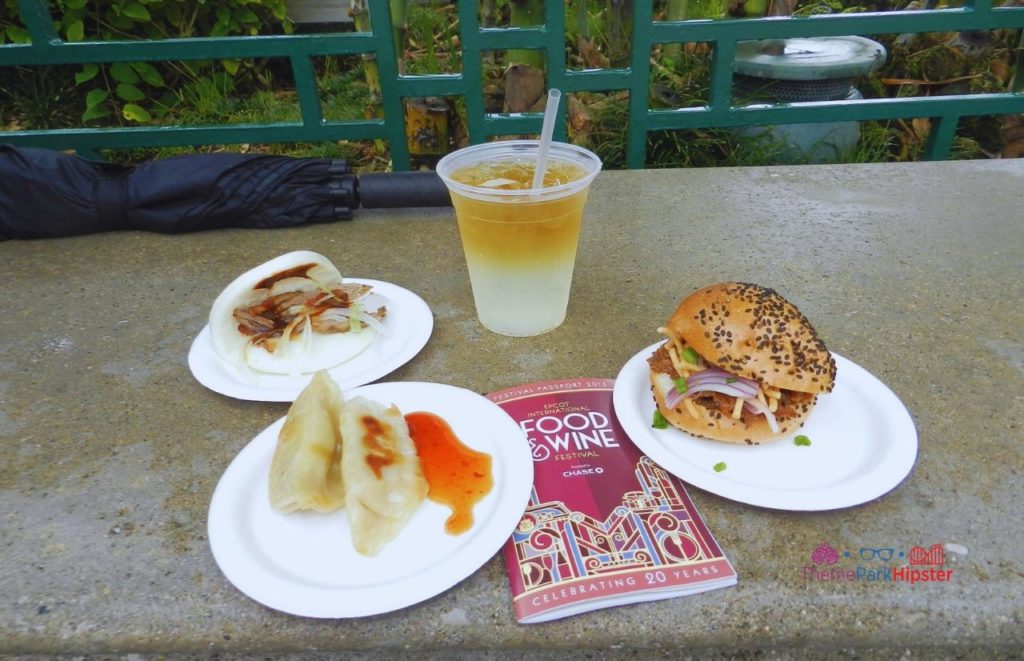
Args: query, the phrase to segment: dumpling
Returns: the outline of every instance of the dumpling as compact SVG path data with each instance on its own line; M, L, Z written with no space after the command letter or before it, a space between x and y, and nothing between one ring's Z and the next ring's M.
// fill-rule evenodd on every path
M340 462L342 448L339 429L339 411L344 402L340 389L326 371L318 371L290 407L279 435L271 465L269 480L269 496L271 507L277 511L286 512L309 509L321 512L334 511L344 506L345 498Z
M394 538L425 499L428 488L415 447L402 414L395 406L386 408L380 403L357 397L346 402L340 416L342 444L342 478L345 484L345 497L352 541L357 552L365 556L375 556L386 543Z

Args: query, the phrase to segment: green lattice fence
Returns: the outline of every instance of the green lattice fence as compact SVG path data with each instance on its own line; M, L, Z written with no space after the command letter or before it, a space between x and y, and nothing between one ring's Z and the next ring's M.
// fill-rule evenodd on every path
M395 170L409 169L410 157L404 133L403 98L431 96L464 97L470 143L480 143L492 136L539 132L541 117L535 113L513 116L485 112L481 53L510 49L540 49L545 53L549 84L567 93L624 90L629 92L626 166L642 169L649 132L675 129L927 117L933 121L924 158L947 158L960 120L968 116L1024 113L1024 94L1018 92L817 102L739 107L732 103L732 74L737 42L745 40L1024 28L1024 7L993 8L991 0L967 0L966 6L955 9L824 15L814 17L655 22L651 2L633 1L631 56L626 69L567 70L565 43L565 4L551 0L545 2L545 24L534 28L480 28L477 2L458 2L463 71L452 74L400 76L389 20L387 0L367 0L373 32L67 43L59 38L44 0L19 0L22 17L32 37L31 45L0 45L0 66L281 57L290 60L301 110L301 121L264 124L106 128L69 128L41 131L7 131L0 140L16 144L65 149L93 155L98 149L208 144L267 143L381 139L388 142ZM318 93L313 61L316 57L375 53L381 75L384 119L326 121ZM651 51L654 44L704 42L713 47L709 102L700 108L651 109L648 99ZM565 138L565 121L559 121L558 138Z

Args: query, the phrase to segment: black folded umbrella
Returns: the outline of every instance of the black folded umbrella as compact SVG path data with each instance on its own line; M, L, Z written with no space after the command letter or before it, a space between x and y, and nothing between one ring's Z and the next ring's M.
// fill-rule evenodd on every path
M450 205L450 198L441 180L432 172L354 175L345 160L223 153L187 155L127 166L96 162L58 151L0 145L0 239L57 237L127 229L175 233L230 227L247 228L276 228L351 218L354 209Z

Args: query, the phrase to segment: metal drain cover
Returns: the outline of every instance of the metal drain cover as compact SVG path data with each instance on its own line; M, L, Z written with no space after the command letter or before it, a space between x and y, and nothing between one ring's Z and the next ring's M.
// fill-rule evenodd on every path
M743 41L737 43L734 65L735 73L754 77L787 80L815 80L857 77L881 66L886 60L886 49L879 43L860 36L835 36L833 37L799 38L776 40Z

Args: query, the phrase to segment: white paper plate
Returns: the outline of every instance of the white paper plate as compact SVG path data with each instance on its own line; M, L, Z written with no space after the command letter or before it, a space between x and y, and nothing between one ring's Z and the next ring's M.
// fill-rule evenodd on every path
M385 323L389 333L376 338L372 344L354 358L327 370L343 390L369 383L383 377L412 359L428 341L433 329L433 317L427 304L415 293L393 284L375 280L346 277L345 282L371 285L373 289L366 299L369 307L387 305L387 315ZM230 363L221 358L214 350L208 324L193 341L188 358L189 367L197 380L209 389L224 395L244 400L288 402L293 401L310 380L312 375L280 375L264 373Z
M415 604L443 592L475 572L499 550L514 530L527 506L533 479L533 464L527 439L516 423L498 406L472 391L442 384L393 382L368 385L345 392L346 397L361 395L384 404L394 403L405 413L427 410L443 417L464 444L491 455L494 488L474 509L474 527L457 537L443 532L449 509L426 500L399 534L376 556L369 559L354 552L345 511L326 514L307 512L281 514L270 509L267 492L269 468L283 417L259 434L233 460L216 486L209 509L208 534L214 558L229 581L250 598L277 610L306 617L345 618L379 614Z
M655 429L651 426L655 406L650 388L647 359L662 342L658 342L637 353L621 370L614 385L613 402L617 418L636 445L661 466L694 486L736 501L768 508L799 511L822 511L854 506L884 495L898 485L912 470L917 454L917 432L907 409L890 389L863 368L833 353L839 370L833 392L822 396L803 427L786 438L754 446L701 439L675 428ZM811 446L795 446L793 438L801 433L811 440ZM726 469L716 473L714 465L724 462Z

